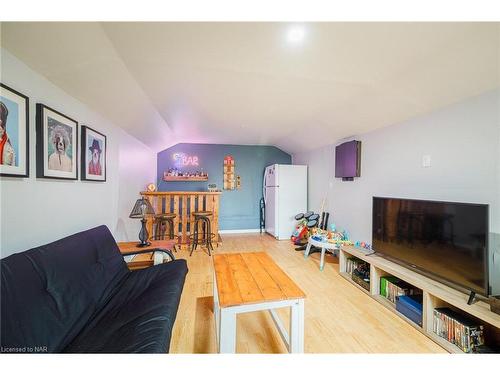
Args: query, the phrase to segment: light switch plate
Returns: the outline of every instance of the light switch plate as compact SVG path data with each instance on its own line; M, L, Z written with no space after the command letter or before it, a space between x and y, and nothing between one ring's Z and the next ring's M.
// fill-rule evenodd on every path
M426 168L431 167L431 155L423 155L422 160L422 167Z

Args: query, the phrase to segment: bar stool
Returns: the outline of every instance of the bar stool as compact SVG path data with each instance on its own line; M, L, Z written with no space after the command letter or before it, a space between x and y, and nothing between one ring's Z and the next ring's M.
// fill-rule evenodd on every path
M198 245L204 244L207 248L209 256L211 256L211 250L213 251L212 241L212 237L216 237L211 231L211 222L212 212L206 211L198 211L192 213L195 219L193 224L194 228L193 232L190 236L191 244L191 248L190 257ZM202 235L200 239L199 227L200 223L202 227Z
M154 222L154 233L153 240L163 240L167 238L167 225L168 227L168 239L175 239L174 228L174 219L176 218L176 214L172 213L163 213L155 215ZM175 252L176 250L174 245Z

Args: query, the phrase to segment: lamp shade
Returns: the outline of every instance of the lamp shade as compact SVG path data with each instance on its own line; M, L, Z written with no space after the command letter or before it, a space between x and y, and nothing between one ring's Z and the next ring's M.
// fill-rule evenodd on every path
M139 199L138 199L135 204L129 216L131 218L144 218L148 215L153 215L156 213L155 212L149 201L143 197Z

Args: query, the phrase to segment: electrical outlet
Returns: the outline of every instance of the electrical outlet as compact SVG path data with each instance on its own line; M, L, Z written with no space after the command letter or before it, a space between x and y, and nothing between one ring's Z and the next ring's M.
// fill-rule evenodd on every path
M422 167L427 168L431 167L431 155L423 155L422 160Z

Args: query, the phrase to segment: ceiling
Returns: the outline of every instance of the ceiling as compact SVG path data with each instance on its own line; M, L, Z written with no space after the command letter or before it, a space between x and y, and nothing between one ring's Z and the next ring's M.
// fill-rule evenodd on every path
M304 23L305 38L302 44L292 45L285 41L289 23L128 23L2 23L1 45L52 82L157 151L179 142L275 145L288 152L298 152L332 143L344 138L403 121L500 86L500 23Z

